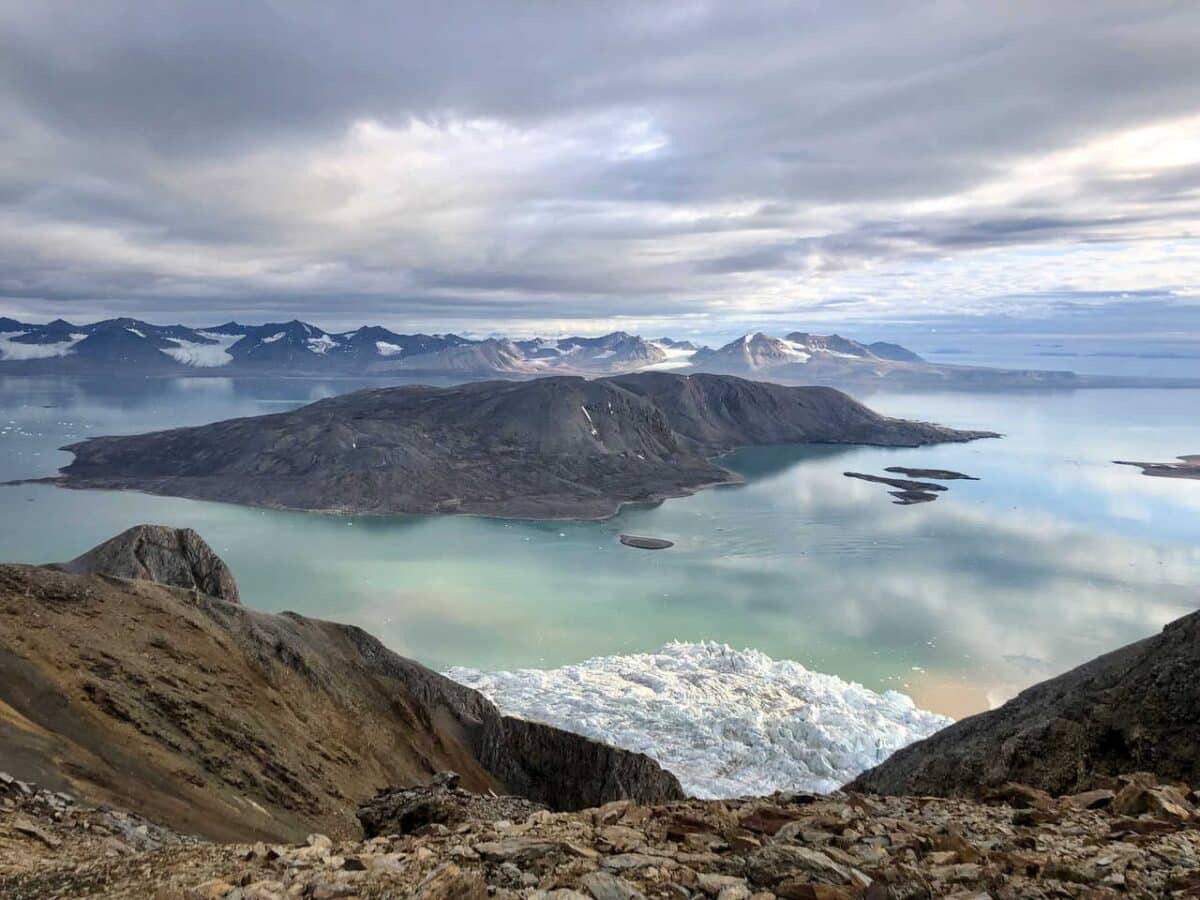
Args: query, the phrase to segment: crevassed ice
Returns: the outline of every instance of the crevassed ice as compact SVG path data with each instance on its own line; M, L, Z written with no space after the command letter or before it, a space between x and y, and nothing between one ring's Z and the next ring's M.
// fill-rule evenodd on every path
M536 720L651 756L679 778L686 791L698 797L756 796L779 790L832 791L901 747L945 727L951 719L917 708L909 696L891 690L881 693L831 675L811 671L796 662L773 659L756 650L738 650L713 642L670 642L654 653L601 657L556 669L488 672L459 667L447 671L448 677L481 691L507 713Z

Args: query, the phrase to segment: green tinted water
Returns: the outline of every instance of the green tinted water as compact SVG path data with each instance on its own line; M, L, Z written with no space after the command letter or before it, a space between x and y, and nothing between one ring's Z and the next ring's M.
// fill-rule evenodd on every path
M671 639L710 639L759 650L876 687L906 688L923 705L953 714L981 708L1036 680L1156 629L1200 604L1200 482L1153 479L1110 463L1112 458L1163 459L1200 450L1200 391L1087 391L1044 395L880 395L864 399L883 412L1005 432L1005 439L915 450L821 447L755 448L730 454L724 462L748 478L744 486L718 488L652 508L631 508L603 523L538 523L466 518L346 518L257 510L129 493L68 491L38 484L0 488L0 560L31 562L67 559L134 523L157 522L196 528L232 566L248 605L357 623L401 652L438 667L459 663L478 667L553 666L595 655L652 649ZM360 386L346 381L192 379L117 381L0 378L0 479L46 476L70 459L56 447L93 434L126 433L274 411ZM887 465L950 468L981 476L979 482L955 482L937 503L893 507L884 487L842 477L845 470L879 473ZM618 545L620 531L671 538L673 549L647 553Z

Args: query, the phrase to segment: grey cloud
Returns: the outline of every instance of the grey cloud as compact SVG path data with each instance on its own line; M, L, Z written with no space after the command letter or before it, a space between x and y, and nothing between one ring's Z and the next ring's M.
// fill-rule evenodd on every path
M962 302L927 273L937 260L1021 246L1059 247L1196 236L1200 163L1163 166L1138 178L1115 177L1097 160L1080 162L1071 191L986 200L947 212L921 206L1006 177L1019 162L1164 119L1200 115L1200 7L1170 3L948 4L621 3L533 4L514 2L382 3L98 2L0 2L0 294L12 308L83 302L121 312L231 303L274 313L360 305L383 316L578 318L705 311L717 316L781 313L788 283L808 288L797 309L884 292L900 313L895 274L923 279L923 293ZM993 296L1037 304L1053 275L1047 265L1023 294L1008 283ZM1200 289L1165 270L1146 269L1147 284L1177 291ZM382 145L351 130L362 122L379 123ZM425 144L413 127L437 132Z

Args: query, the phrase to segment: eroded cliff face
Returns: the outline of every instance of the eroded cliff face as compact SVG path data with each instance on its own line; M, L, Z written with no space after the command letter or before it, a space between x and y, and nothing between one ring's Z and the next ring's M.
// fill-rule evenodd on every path
M970 717L901 750L851 783L854 789L882 793L974 797L1007 781L1019 781L1059 795L1087 788L1096 777L1145 770L1165 779L1200 785L1200 611L1171 622L1159 634L1100 657L1061 676L1033 686L998 709Z
M517 793L563 809L627 797L646 802L682 797L678 782L652 760L544 726L507 719L484 697L392 652L359 629L291 614L269 615L197 590L102 574L74 575L48 567L0 565L0 771L135 812L179 830L220 839L295 839L315 830L337 835L357 834L354 806L384 786L425 784L438 770L455 770L471 790Z

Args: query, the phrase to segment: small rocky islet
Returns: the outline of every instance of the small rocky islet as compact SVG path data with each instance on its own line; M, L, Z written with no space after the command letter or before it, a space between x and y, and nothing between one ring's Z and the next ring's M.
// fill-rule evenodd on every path
M1200 479L1200 454L1177 456L1179 462L1163 463L1114 460L1117 465L1140 467L1144 476L1191 479Z
M622 545L637 549L652 550L661 550L670 548L674 546L674 542L667 539L629 534L619 534L619 540Z
M884 468L885 472L900 474L910 478L919 479L930 479L939 481L958 480L966 480L979 481L978 477L951 470L930 468L912 468L896 466Z
M894 505L912 505L931 502L937 499L939 494L948 490L946 486L933 481L943 481L964 480L979 481L978 477L950 470L941 469L911 468L894 466L885 468L885 472L910 476L906 478L897 478L850 471L842 473L847 477L885 485L894 489L888 492L894 499Z

